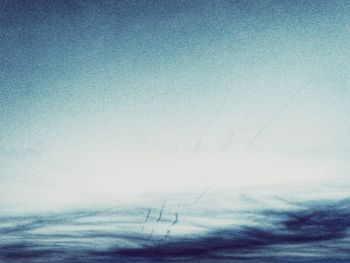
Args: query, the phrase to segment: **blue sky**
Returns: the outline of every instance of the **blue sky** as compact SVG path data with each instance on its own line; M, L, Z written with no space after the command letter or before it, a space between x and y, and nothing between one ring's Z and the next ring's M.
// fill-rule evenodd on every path
M316 184L326 181L347 182L350 145L350 92L349 88L350 52L350 3L346 1L267 1L2 1L0 5L1 33L0 106L0 170L1 194L9 203L35 199L33 191L59 203L63 200L61 193L66 192L68 200L85 200L104 192L108 200L117 192L183 191L198 190L220 180L219 186L255 185L275 183L309 179Z

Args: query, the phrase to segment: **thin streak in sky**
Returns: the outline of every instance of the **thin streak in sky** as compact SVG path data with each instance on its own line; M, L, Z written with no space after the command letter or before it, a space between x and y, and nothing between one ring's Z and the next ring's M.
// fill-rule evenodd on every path
M208 186L197 198L194 202L195 203L196 203L207 193L210 188L210 186Z
M194 152L197 152L199 149L202 142L202 138L200 138L194 148Z
M173 153L176 154L178 152L180 144L180 141L178 141L175 148Z
M259 138L266 128L268 128L281 114L294 100L304 89L304 87L298 89L288 100L285 104L283 104L281 108L277 111L275 115L264 124L258 131L255 135L248 143L246 147L247 148L248 148Z

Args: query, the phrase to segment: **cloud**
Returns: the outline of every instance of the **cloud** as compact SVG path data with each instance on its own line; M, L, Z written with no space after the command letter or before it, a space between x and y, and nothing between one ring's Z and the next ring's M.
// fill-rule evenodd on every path
M335 251L349 252L341 242L336 243L347 238L350 225L350 212L349 199L341 202L329 204L310 205L303 209L285 212L279 211L264 211L263 214L266 220L276 222L268 226L263 225L252 227L251 226L227 228L213 231L203 236L187 236L183 238L175 238L167 242L153 244L135 248L127 248L106 250L92 253L94 255L119 258L120 257L142 258L146 260L174 260L180 262L185 259L209 259L214 260L236 258L246 258L251 260L256 257L257 253L262 257L274 257L284 251L288 251L299 246L300 256L303 256L302 251L306 249L315 250L314 255L327 253L335 255ZM325 247L317 249L322 243ZM275 246L279 246L277 254ZM335 244L335 248L332 248L331 244ZM349 253L347 258L350 259Z
M251 225L245 224L223 227L211 226L207 232L199 234L173 235L170 230L165 237L157 234L150 241L145 234L134 230L144 223L144 215L146 208L125 207L115 211L99 211L75 212L45 216L34 216L0 219L0 232L3 237L13 237L2 240L0 244L0 259L5 262L59 262L72 262L78 258L84 262L151 262L192 262L198 260L205 262L224 262L232 260L252 262L270 262L274 260L278 262L309 262L310 258L316 259L320 262L345 262L350 259L350 250L347 245L349 240L350 222L350 198L338 201L324 201L316 203L302 203L289 210L268 209L261 211L255 211L252 215L256 220L256 224ZM115 220L115 215L120 219L115 221L117 228L99 229L107 223L100 218ZM63 233L59 229L63 226L73 230ZM177 224L183 224L181 214ZM86 246L89 242L96 245ZM153 222L159 227L160 222ZM128 223L128 227L120 226ZM84 229L74 228L84 226Z

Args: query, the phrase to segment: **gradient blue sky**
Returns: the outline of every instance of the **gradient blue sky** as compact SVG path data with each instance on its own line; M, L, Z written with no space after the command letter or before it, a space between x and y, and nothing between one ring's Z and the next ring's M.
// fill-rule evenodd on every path
M348 182L350 157L350 1L344 1L83 1L0 1L0 63L0 195L6 206L28 202L37 203L43 198L58 204L84 200L94 200L104 192L102 200L112 198L115 193L199 190L209 184L220 182L218 187L267 184L308 179L314 183L330 181Z

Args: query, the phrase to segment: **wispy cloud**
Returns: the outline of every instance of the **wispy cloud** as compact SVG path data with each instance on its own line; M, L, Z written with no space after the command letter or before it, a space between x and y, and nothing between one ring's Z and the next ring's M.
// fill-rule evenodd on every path
M37 216L21 218L1 218L1 225L14 224L10 227L1 227L2 240L0 246L0 258L6 262L15 262L19 259L23 262L42 262L71 262L75 257L85 258L87 262L136 262L192 262L197 259L204 262L227 261L270 262L274 260L280 262L293 262L297 259L301 262L309 262L310 258L332 262L345 262L350 259L350 251L348 247L350 224L350 198L338 201L327 201L315 203L302 203L290 209L271 209L257 210L250 215L256 218L256 224L250 225L245 223L225 226L213 226L201 233L190 233L183 235L174 235L170 227L180 227L183 223L179 221L176 225L172 225L172 221L157 222L157 218L148 217L148 223L153 228L151 232L144 233L135 231L136 227L144 224L144 212L151 211L139 207L135 213L126 213L129 209L110 211L101 211L81 212L49 216ZM100 230L103 225L96 224L102 218L116 221L116 228L110 227ZM71 228L70 233L63 234L58 232L61 227ZM157 232L158 228L168 226L164 234ZM237 211L237 218L248 211ZM118 218L128 219L129 222L120 219L118 224ZM162 217L171 217L163 213ZM86 227L79 230L82 225ZM151 240L148 235L153 235Z

